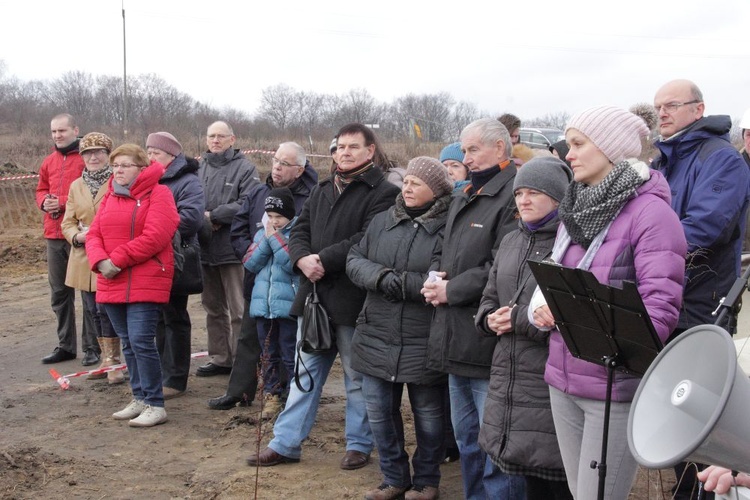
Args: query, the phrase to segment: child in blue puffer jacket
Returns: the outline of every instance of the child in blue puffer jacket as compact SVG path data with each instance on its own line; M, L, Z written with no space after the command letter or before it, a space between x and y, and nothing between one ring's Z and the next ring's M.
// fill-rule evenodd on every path
M289 382L282 388L279 376L280 362L284 363L288 375L294 373L294 359L297 329L296 317L290 316L290 310L299 286L299 277L294 273L288 250L288 240L291 229L296 222L294 199L291 191L286 187L271 190L265 201L266 220L263 228L259 229L243 260L244 268L256 275L250 303L250 315L256 318L259 341L262 349L261 366L264 392L262 418L271 419L281 411L281 394L288 393Z

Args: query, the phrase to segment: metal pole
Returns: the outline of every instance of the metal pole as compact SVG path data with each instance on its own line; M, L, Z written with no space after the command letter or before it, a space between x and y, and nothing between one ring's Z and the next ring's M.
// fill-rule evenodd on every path
M125 140L127 140L128 130L128 101L127 78L126 48L126 25L124 4L124 0L121 3L122 10L123 32L123 131Z

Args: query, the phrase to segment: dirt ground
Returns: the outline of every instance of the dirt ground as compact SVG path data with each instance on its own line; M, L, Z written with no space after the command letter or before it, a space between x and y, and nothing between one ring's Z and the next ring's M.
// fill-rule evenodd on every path
M365 491L379 484L381 478L375 453L369 466L357 471L342 471L337 465L345 450L343 379L338 363L324 389L317 424L303 445L302 462L261 469L249 468L243 459L270 440L271 424L257 424L258 405L226 411L208 410L206 400L224 393L228 377L197 378L191 375L186 396L166 402L169 421L164 425L147 429L134 429L109 417L131 400L127 385L111 387L105 382L73 378L70 390L61 391L39 360L58 344L53 330L54 316L50 308L44 258L44 241L35 230L0 233L0 409L0 498L17 499L124 499L141 498L242 499L253 498L272 499L362 498ZM661 498L673 479L670 471L641 471L631 499ZM461 498L460 468L457 462L442 465L441 497L447 499ZM205 317L197 296L192 296L189 307L193 322L193 352L206 350ZM80 358L53 366L64 375L82 370ZM414 449L413 431L407 437L410 452ZM405 421L411 426L410 412L405 412ZM202 361L194 359L192 372Z

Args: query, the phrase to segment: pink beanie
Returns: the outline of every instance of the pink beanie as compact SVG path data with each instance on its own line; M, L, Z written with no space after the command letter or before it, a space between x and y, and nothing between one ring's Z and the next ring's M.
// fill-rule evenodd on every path
M157 132L151 134L147 137L146 146L156 148L176 157L182 152L182 146L173 135L167 132Z
M601 106L588 109L573 116L566 125L565 132L572 128L578 130L589 138L613 164L617 164L628 158L638 157L642 151L641 139L646 137L649 131L642 118L622 108L611 106Z

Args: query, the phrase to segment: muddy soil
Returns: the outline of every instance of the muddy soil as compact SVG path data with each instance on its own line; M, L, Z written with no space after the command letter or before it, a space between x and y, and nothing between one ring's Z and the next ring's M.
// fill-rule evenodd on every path
M39 360L57 345L45 271L44 242L34 230L0 234L0 473L0 498L17 499L123 499L144 498L241 499L254 498L273 499L362 498L365 491L379 484L381 478L375 453L373 462L359 471L342 471L337 465L345 450L343 380L340 365L336 364L324 391L316 426L303 445L302 462L261 469L249 468L243 459L270 440L272 427L269 423L257 423L258 405L221 412L207 409L206 400L224 393L228 377L197 378L191 375L187 395L167 402L168 423L152 429L133 429L109 416L131 400L127 386L109 386L106 381L89 381L74 377L69 390L60 390ZM659 498L672 481L671 471L641 473L631 499ZM461 498L461 480L458 462L442 465L441 497L447 499ZM193 323L193 352L206 350L205 317L197 296L191 298L189 307ZM81 371L80 359L53 365L62 374ZM408 451L415 449L410 412L405 411ZM193 372L202 359L193 360Z

